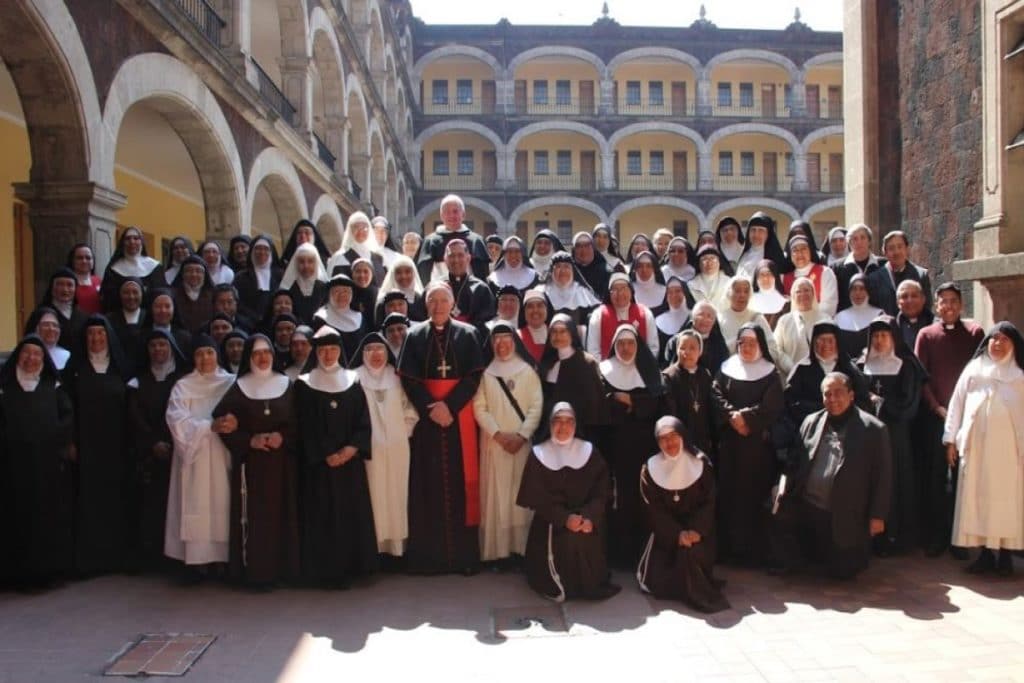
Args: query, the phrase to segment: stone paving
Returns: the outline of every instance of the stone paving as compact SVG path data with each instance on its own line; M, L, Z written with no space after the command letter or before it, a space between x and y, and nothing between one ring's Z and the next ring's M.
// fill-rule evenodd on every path
M214 633L218 638L184 678L149 678L153 681L211 682L421 680L474 681L641 681L1024 680L1024 571L1011 579L966 576L956 560L905 557L877 561L856 583L839 583L817 578L775 578L756 571L720 569L733 610L708 616L643 596L630 575L617 575L625 590L604 603L569 603L562 608L535 597L518 574L432 577L383 576L346 591L287 589L257 595L213 582L184 588L158 576L110 576L75 583L41 594L0 593L0 681L7 683L99 680L112 657L143 633ZM500 631L517 623L519 615L538 620L526 630Z

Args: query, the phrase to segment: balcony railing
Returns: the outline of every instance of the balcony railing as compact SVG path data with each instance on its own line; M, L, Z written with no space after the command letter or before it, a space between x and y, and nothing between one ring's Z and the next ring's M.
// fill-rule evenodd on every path
M688 174L676 176L669 174L656 175L652 174L642 175L620 175L616 182L616 189L620 191L660 191L673 192L692 191L696 189L695 178Z
M712 101L711 112L713 117L774 118L789 118L794 114L791 104L784 95L778 94L774 98L761 96L757 96L752 99L734 98L730 101L722 100Z
M497 188L496 179L477 175L427 175L423 181L423 188L427 190L448 191L462 190L493 191Z
M790 192L793 184L793 178L788 176L738 175L739 176L715 176L712 181L712 189L717 192L755 192L759 193Z
M545 191L554 190L577 191L596 191L600 186L600 177L595 174L571 174L565 175L552 174L546 175L519 176L513 181L512 190L521 192L530 191Z
M616 104L615 114L627 116L660 116L691 117L695 116L695 101L688 99L678 99L674 101L665 98L659 99L642 98L634 99L627 97L619 100Z
M446 115L450 114L471 115L492 115L496 113L497 105L494 101L471 100L467 101L445 100L432 100L425 103L423 109L424 115Z
M256 69L260 94L279 115L291 125L295 127L297 110L288 100L284 94L271 78L263 69L255 59L250 58Z
M351 191L353 196L357 199L361 199L362 188L355 180L354 178L350 177L348 179L351 187Z
M318 135L314 132L313 136L317 146L317 152L319 157L329 168L333 170L335 169L336 157Z
M174 0L174 2L209 41L217 47L221 47L221 31L225 28L226 23L209 4L206 0Z
M596 115L598 108L598 103L596 99L591 97L578 98L553 96L545 98L527 98L517 97L514 101L514 113L518 115L543 116L573 115L584 116Z

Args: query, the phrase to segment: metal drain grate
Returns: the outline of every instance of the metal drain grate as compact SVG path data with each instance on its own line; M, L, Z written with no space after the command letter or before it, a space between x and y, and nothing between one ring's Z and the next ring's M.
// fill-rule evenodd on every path
M132 645L116 658L103 674L109 676L134 676L143 675L162 676L184 676L190 668L214 641L217 636L201 634L144 634Z
M492 637L499 639L514 638L529 638L563 636L569 635L568 619L561 605L536 605L516 607L493 608L491 616Z

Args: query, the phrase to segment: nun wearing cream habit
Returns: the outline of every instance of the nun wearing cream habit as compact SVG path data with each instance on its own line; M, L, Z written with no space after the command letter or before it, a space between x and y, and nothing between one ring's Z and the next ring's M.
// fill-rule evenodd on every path
M809 279L801 277L795 281L791 290L793 308L779 318L773 333L778 353L775 357L777 367L787 377L796 364L808 356L810 352L810 339L814 325L820 321L830 320L828 316L820 310L815 297L814 285Z
M364 394L370 417L371 427L370 457L365 464L379 553L396 557L403 555L408 532L408 518L407 509L410 453L409 438L420 416L406 396L395 368L395 359L382 333L372 332L364 338L352 362Z
M964 547L982 546L981 554L969 569L973 574L994 570L1003 576L1013 573L1010 551L1024 549L1024 338L1012 324L1004 321L994 326L982 342L975 356L962 373L950 401L943 439L950 465L960 461L952 543Z
M525 574L530 587L544 597L557 602L573 599L605 599L616 594L621 588L609 582L605 544L607 532L605 527L606 513L611 494L608 469L594 444L575 437L575 412L568 402L560 402L553 407L549 423L550 438L534 447L525 467L516 503L534 512L528 536L525 559Z
M237 429L220 435L231 454L230 573L235 580L256 587L270 587L274 582L295 579L299 574L298 484L296 459L297 443L297 427L291 384L285 373L274 370L274 353L271 341L263 334L255 334L246 340L236 382L213 411L214 418L230 414L236 418Z
M480 484L481 506L480 539L481 561L494 561L525 554L527 535L532 514L515 503L521 482L523 470L530 453L531 440L541 420L544 399L540 379L533 366L533 361L512 325L500 321L491 330L490 342L493 358L484 370L480 384L473 401L473 410L480 434Z
M640 478L641 496L651 532L641 555L636 574L640 589L661 599L678 600L702 612L717 612L730 607L713 576L713 567L716 555L715 536L715 481L711 466L706 456L688 443L688 434L683 422L672 416L664 416L657 421L654 431L660 451L650 457L642 467Z

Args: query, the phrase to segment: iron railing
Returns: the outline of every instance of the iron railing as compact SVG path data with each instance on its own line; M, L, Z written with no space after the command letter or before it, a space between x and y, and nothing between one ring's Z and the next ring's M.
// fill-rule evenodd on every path
M477 175L426 175L423 180L423 189L441 191L450 190L458 190L462 191L469 190L492 191L496 189L496 182L494 178Z
M660 98L632 98L628 96L620 96L618 101L614 104L615 108L614 114L628 116L658 116L691 117L695 115L695 103L691 98L673 102L670 97Z
M221 32L226 27L226 23L210 5L206 0L174 0L174 2L209 41L219 48L221 44Z
M596 174L559 174L539 175L518 176L513 182L512 189L519 192L540 190L545 191L555 190L576 191L596 191L600 186L600 177Z
M321 138L315 132L313 135L316 143L318 156L331 170L335 170L336 157L330 150Z
M259 90L261 95L276 112L292 126L296 126L296 118L297 110L289 101L281 90L255 59L250 58L257 71Z

